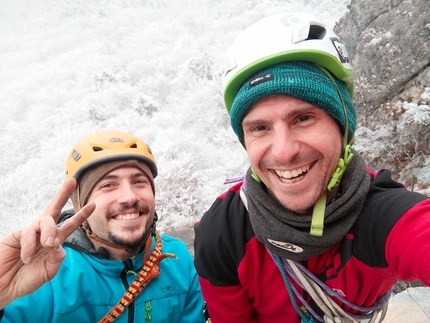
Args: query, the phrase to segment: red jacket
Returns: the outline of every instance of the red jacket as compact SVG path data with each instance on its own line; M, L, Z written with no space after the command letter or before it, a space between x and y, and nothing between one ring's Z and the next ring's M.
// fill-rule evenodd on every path
M430 286L430 199L423 195L408 191L400 184L391 179L391 173L387 170L383 170L376 174L370 171L372 182L360 215L348 234L332 249L302 263L307 269L348 300L359 306L370 306L389 291L398 279L406 281L418 280ZM248 323L254 322L269 323L286 322L293 323L300 322L299 316L293 306L279 270L263 244L256 239L245 207L238 193L242 183L238 183L218 198L195 227L195 264L199 277L204 297L213 323L221 322ZM344 304L343 309L351 310ZM297 304L301 304L296 297Z

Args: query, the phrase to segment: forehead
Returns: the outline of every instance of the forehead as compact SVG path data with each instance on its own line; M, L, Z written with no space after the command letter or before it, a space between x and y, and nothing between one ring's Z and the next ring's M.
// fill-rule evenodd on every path
M137 167L133 166L128 166L124 165L126 166L121 166L117 168L116 168L105 175L104 178L107 177L114 177L133 176L143 176L147 177L146 173L141 169Z

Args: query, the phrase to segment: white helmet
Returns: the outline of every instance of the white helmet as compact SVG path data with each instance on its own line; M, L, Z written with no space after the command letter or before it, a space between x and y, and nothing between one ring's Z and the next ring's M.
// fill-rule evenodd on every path
M229 65L223 79L224 100L229 113L236 94L243 83L254 73L270 65L288 61L307 61L312 62L327 69L339 79L346 83L349 93L353 96L353 76L346 49L332 29L324 23L307 14L299 13L286 13L270 16L259 21L248 28L237 37L227 54Z

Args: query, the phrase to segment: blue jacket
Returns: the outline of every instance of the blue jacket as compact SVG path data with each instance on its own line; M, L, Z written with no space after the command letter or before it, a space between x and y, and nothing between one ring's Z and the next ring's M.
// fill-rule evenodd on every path
M79 228L65 248L66 257L55 277L33 293L14 301L4 309L4 316L0 323L28 323L32 322L39 323L96 323L117 304L141 267L143 259L143 253L125 261L104 259L97 257L96 251L83 252L82 241L88 245L85 237ZM174 323L172 322L191 323L204 322L203 308L204 304L196 272L193 263L193 259L183 242L162 234L162 253L174 253L178 259L166 258L159 263L160 276L150 281L146 287L131 305L114 322L116 323L135 322ZM155 238L151 247L155 247Z

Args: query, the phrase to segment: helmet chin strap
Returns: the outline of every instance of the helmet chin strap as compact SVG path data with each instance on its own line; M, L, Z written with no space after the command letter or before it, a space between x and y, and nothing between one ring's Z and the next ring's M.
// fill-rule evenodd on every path
M348 122L347 113L344 102L343 97L338 87L331 74L323 67L319 66L326 74L331 80L336 88L339 95L344 113L345 119L345 129L343 137L343 141L344 153L343 157L339 158L336 168L332 174L326 189L323 194L319 197L314 206L312 216L310 234L314 236L322 236L323 234L325 211L327 199L328 191L331 191L339 186L343 175L345 172L347 167L350 163L353 157L351 150L351 146L354 141L354 136L348 144Z
M310 234L314 236L322 236L323 232L325 211L328 192L339 186L341 179L353 157L353 153L351 151L351 144L346 144L344 150L344 154L343 158L339 158L337 166L335 170L332 174L331 178L324 193L319 197L314 206L312 216Z

